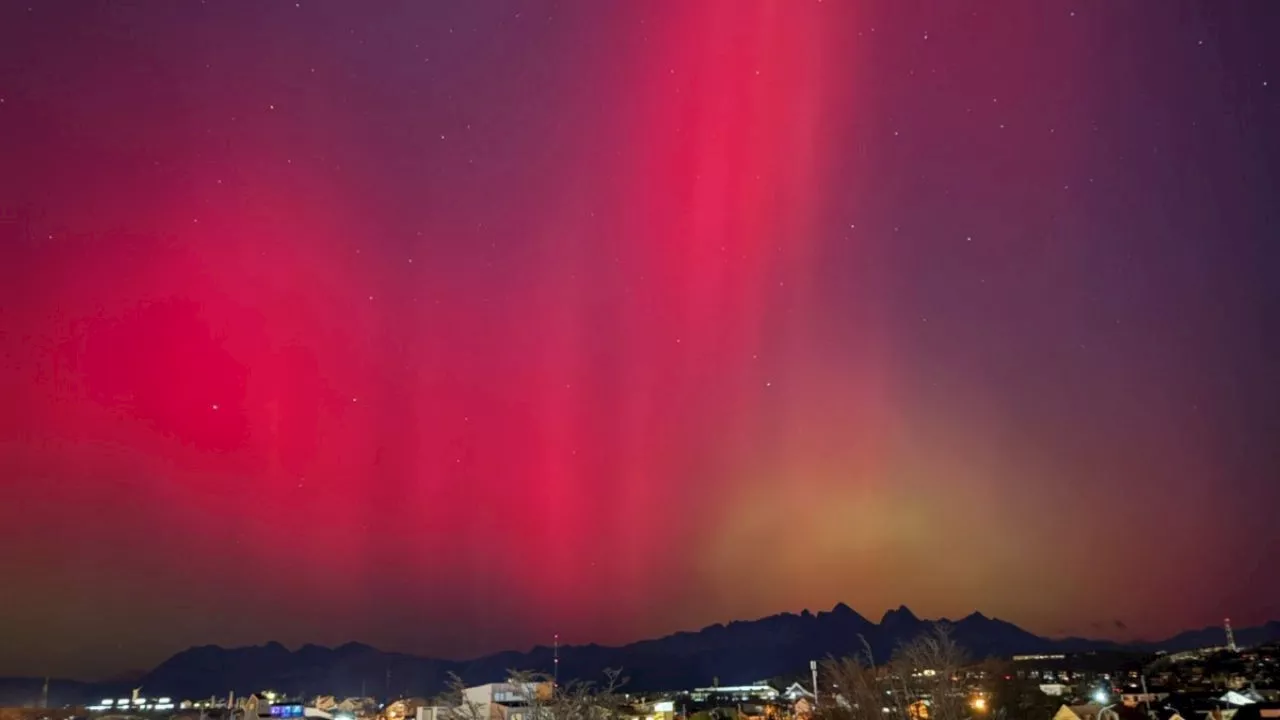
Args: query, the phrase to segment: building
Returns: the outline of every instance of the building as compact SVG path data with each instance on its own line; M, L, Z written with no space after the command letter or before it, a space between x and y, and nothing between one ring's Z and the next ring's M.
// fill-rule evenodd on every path
M383 710L383 715L386 720L404 720L410 717L416 717L418 708L429 706L430 704L425 698L415 697L399 699L387 704Z
M657 701L649 708L650 716L655 720L674 720L676 713L675 702L670 700Z
M551 683L543 682L534 682L508 683L493 683L464 689L462 695L462 707L457 710L465 717L489 720L529 720L529 709L538 702L550 700L553 688ZM417 720L438 720L439 708L425 707L416 714Z
M167 697L155 698L140 697L135 691L132 698L113 699L109 698L102 699L98 704L85 707L88 710L98 712L136 713L141 712L166 712L174 710L176 706L172 699Z
M374 714L377 708L377 703L373 698L367 697L349 697L340 702L330 711L344 716L355 717L362 717L368 715Z
M424 705L417 708L415 716L417 720L448 720L452 717L451 712L454 709L443 706Z
M782 692L782 696L787 700L793 703L803 698L812 699L813 693L798 682L794 682Z
M712 699L717 699L734 702L771 702L777 700L780 695L779 691L764 682L760 682L751 685L739 686L717 686L693 689L690 693L690 698L695 702L705 702Z
M1085 704L1072 706L1064 704L1054 716L1053 720L1099 720L1105 707L1098 703L1087 703Z
M1121 703L1128 707L1136 707L1143 704L1150 705L1157 704L1169 697L1170 693L1166 692L1156 692L1137 690L1126 690L1121 693Z
M316 720L334 720L333 714L317 708L305 706L301 703L289 703L285 704L272 704L265 713L259 710L259 717L274 720L289 720L305 718L312 718Z
M1057 683L1047 683L1038 685L1041 692L1050 697L1063 697L1071 689L1068 685Z

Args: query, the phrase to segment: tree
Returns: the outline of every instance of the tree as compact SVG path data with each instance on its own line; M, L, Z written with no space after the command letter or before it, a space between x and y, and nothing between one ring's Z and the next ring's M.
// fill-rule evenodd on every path
M901 683L900 693L909 704L922 700L929 702L929 720L962 720L969 715L969 705L963 684L960 679L960 673L966 662L966 655L953 639L948 626L937 623L931 631L920 635L902 647L895 656L891 678Z
M964 663L964 653L954 641L947 626L941 624L900 647L887 666L878 665L869 644L862 637L863 653L860 657L831 658L823 662L820 674L820 689L816 714L820 720L921 720L924 714L931 720L961 720L968 716L968 706L959 673ZM927 711L921 712L921 701L927 705Z

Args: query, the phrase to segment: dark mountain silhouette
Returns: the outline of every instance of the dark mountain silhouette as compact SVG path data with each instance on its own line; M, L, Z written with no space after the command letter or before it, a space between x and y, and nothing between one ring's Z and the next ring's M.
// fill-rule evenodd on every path
M864 638L877 662L888 660L897 647L940 623L948 623L957 642L975 659L1030 653L1108 651L1146 652L1183 650L1224 644L1223 629L1212 627L1184 632L1163 641L1125 644L1079 638L1051 639L1038 636L1005 621L975 612L958 620L922 620L904 606L888 612L875 624L843 603L826 612L783 613L751 621L736 621L617 647L590 645L560 647L560 678L600 679L605 668L622 668L633 690L674 689L710 685L714 677L723 685L747 683L802 671L811 659L865 654ZM466 661L449 661L388 652L354 642L333 648L307 644L293 652L274 641L261 646L230 648L197 646L174 655L136 681L149 694L183 698L205 698L233 691L239 695L268 688L291 694L371 695L375 696L434 695L443 689L451 672L470 684L501 680L510 669L548 672L552 669L553 649L541 645L526 652L503 652ZM58 704L116 696L129 688L119 683L59 683ZM1273 621L1259 627L1238 629L1235 635L1242 646L1280 641L1280 622ZM10 681L10 691L38 692L38 684L31 681Z

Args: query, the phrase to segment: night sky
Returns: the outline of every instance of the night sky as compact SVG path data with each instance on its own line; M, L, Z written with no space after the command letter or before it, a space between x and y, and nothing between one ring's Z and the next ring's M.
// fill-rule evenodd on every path
M561 641L617 643L718 622L846 602L872 618L903 602L925 617L979 610L1041 633L1145 638L1232 619L1239 626L1280 617L1280 481L1280 211L1280 52L1280 6L1273 2L901 0L389 1L308 0L8 1L0 4L0 571L0 674L101 676L150 665L191 644L347 642L448 657Z

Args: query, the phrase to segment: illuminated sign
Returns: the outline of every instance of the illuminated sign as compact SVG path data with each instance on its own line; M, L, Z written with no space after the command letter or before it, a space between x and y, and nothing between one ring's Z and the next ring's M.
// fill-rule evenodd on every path
M297 704L291 705L273 705L270 709L270 716L273 718L299 718L304 717L304 710L302 705Z

